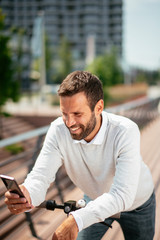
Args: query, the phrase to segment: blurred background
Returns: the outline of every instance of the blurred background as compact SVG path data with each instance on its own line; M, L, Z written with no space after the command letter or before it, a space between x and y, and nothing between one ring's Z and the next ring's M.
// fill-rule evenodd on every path
M86 0L21 0L0 0L0 64L1 68L0 73L0 109L12 111L16 111L16 105L12 104L13 101L21 101L22 107L18 103L18 112L25 105L27 113L27 107L35 106L35 110L41 105L46 103L53 106L59 104L58 98L55 94L59 85L69 72L76 70L88 70L99 76L103 83L105 94L105 105L108 106L136 98L147 94L148 86L159 84L160 74L160 30L159 26L160 18L160 2L155 0L96 0L92 1ZM128 85L127 91L123 89L122 85Z
M160 0L154 0L0 0L0 173L15 177L18 183L22 183L34 164L43 143L44 137L48 129L50 122L60 115L59 102L57 91L60 84L67 74L75 70L87 70L98 76L103 83L105 107L108 111L120 114L129 117L137 123L141 131L142 139L142 156L150 168L154 179L157 200L159 204L160 192L160 179L159 175L160 169L159 159L160 153L159 143L160 131L160 120L159 116L160 110ZM1 226L0 233L0 239L11 240L21 240L23 234L23 240L36 239L50 240L53 232L66 216L61 214L35 209L30 213L12 216L4 204L4 194L6 190L0 180L0 222ZM62 202L66 199L73 199L77 200L82 197L81 191L77 189L66 175L63 166L57 174L56 182L52 184L47 193L47 199L56 199ZM154 240L160 240L160 203L157 208L156 219L156 235ZM123 240L123 235L113 230L110 239Z

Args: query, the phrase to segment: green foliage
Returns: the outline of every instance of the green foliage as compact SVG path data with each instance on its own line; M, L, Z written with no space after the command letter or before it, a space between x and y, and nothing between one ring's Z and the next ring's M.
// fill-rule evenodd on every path
M12 27L10 31L11 37L11 43L12 55L14 59L13 63L14 73L14 78L17 83L18 87L18 92L16 93L19 98L19 90L22 85L23 72L26 70L28 70L28 63L25 67L23 61L23 55L24 55L26 50L24 50L23 46L25 35L26 33L24 29L15 27Z
M110 95L108 90L105 86L105 88L103 88L104 96L104 105L105 107L110 99Z
M17 144L11 144L13 145L6 146L5 149L12 154L15 155L24 151L24 149L21 145Z
M57 69L57 73L54 80L55 83L61 83L64 78L72 71L72 56L71 52L70 45L69 41L64 37L62 37L61 42L59 47L58 52L59 63Z
M3 16L2 11L0 8L0 139L2 139L3 135L3 131L2 118L1 120L2 114L2 109L4 105L7 101L9 99L11 99L16 102L19 98L19 83L15 77L14 79L14 74L15 74L13 62L12 57L12 53L10 48L9 47L9 42L10 38L9 36L5 34L4 29L5 28L4 21L4 14Z
M146 82L146 77L144 73L142 72L141 72L137 74L136 78L136 82Z
M45 56L46 60L45 58L46 62L46 70L50 70L52 61L52 54L53 56L52 50L49 46L49 39L47 35L45 33Z
M52 62L54 58L54 53L52 49L49 44L49 39L46 33L45 35L45 57L46 71L46 75L47 81L48 83L52 82L53 78L52 80L52 74L53 70L52 66Z
M99 77L103 83L103 86L110 86L122 83L123 81L123 75L121 66L119 64L117 55L115 49L113 49L108 53L104 53L106 54L97 57L86 69Z
M13 116L9 113L7 112L6 112L0 112L0 116L9 117Z
M136 67L132 73L132 77L131 75L132 81L133 82L144 82L150 85L154 85L158 84L158 83L160 79L160 71L156 70L148 70L137 68Z
M0 112L2 109L2 107L8 99L12 99L14 101L18 101L19 93L19 84L14 78L14 71L13 67L12 56L11 51L8 45L10 39L9 36L5 35L3 31L4 29L4 14L3 16L1 9L0 11Z

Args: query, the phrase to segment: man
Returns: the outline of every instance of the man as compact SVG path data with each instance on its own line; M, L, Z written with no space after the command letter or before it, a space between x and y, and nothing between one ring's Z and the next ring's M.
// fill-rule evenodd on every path
M5 201L11 212L17 214L25 211L41 203L45 198L46 192L51 182L55 180L55 175L60 166L64 164L67 174L75 184L84 191L85 195L84 197L88 203L86 207L71 213L67 219L59 226L53 236L53 240L60 239L72 240L77 239L82 240L100 240L107 230L106 226L99 223L103 221L110 224L116 219L112 217L114 214L121 213L120 218L116 220L120 223L126 240L152 240L154 235L155 215L155 199L153 181L149 170L142 160L140 154L140 134L137 125L127 118L109 113L103 111L103 93L101 81L95 76L88 72L82 71L75 71L67 76L62 83L58 91L60 98L61 117L53 121L46 136L43 147L33 169L21 187L28 201L27 204L25 199L20 199L17 195L7 192Z

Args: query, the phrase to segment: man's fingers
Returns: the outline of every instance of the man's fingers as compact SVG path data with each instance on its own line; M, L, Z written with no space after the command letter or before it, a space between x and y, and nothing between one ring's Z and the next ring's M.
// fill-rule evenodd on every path
M32 208L31 204L25 203L27 204L12 204L8 205L8 208L11 209L18 209L16 210L22 209L20 210L25 209Z
M10 198L5 198L5 200L4 200L7 205L10 204L8 205L13 204L14 204L23 203L21 204L26 203L26 199L24 198L14 198L16 199Z
M34 207L31 203L31 199L28 191L23 185L19 185L19 186L24 194L25 197L22 198L17 194L7 191L5 194L5 200L4 200L8 208L11 213L16 214L22 213L29 210L33 209Z
M27 203L25 204L10 204L8 205L8 209L9 209L11 213L16 214L22 213L29 210L33 208L33 206L31 204Z
M26 186L20 185L19 186L20 188L28 202L31 204L31 200L28 190L24 187Z
M12 193L8 191L5 193L5 197L9 199L16 199L20 198L18 194Z
M16 215L26 212L24 211L28 211L30 209L25 209L21 210L23 209L18 209L18 210L14 208L10 209L9 209L11 213Z

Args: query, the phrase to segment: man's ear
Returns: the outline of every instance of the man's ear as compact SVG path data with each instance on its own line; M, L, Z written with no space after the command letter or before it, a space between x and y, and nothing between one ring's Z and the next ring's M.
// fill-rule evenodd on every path
M100 115L102 112L104 108L104 102L101 98L97 103L95 107L95 113L96 115Z

